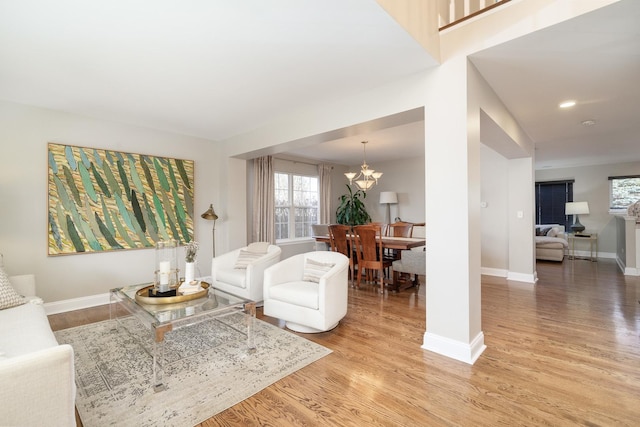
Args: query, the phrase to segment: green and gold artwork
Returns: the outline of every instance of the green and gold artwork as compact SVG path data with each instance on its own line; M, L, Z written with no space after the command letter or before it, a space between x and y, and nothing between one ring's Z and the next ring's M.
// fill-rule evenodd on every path
M185 244L193 240L194 232L193 225L194 161L48 143L48 255L72 254L155 247L156 242L174 239Z

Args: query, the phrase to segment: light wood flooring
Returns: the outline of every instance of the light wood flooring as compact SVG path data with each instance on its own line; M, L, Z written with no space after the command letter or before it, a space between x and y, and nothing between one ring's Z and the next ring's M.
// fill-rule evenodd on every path
M266 388L252 397L202 423L199 427L247 425L264 426L351 426L374 425L397 426L495 426L499 425L554 426L639 426L640 420L640 278L622 276L613 260L562 262L538 262L539 283L535 286L487 276L482 279L482 323L487 349L473 366L420 349L425 331L425 286L380 297L371 286L350 290L348 315L335 330L326 333L303 336L331 349L333 353ZM102 320L109 316L106 306L49 316L54 330ZM280 326L278 319L265 317L258 309L258 317Z

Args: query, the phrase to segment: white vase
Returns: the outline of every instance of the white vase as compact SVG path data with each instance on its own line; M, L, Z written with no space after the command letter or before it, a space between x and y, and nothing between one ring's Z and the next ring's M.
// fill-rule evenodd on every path
M189 284L195 280L195 262L187 262L185 265L185 280L184 278L185 283Z

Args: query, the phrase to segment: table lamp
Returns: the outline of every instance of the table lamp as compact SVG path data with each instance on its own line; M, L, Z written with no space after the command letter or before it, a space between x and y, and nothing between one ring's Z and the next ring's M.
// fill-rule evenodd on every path
M585 227L580 223L579 218L579 214L589 214L589 209L588 202L567 202L565 205L565 215L574 215L574 224L570 227L575 233L579 234L585 230Z

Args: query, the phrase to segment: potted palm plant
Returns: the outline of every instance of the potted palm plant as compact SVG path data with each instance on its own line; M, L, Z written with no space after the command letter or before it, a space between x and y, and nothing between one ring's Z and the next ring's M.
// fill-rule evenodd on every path
M363 200L366 198L366 194L363 190L352 191L351 187L347 183L348 194L344 194L339 197L340 203L336 211L336 219L337 223L351 226L365 224L371 221L371 217L366 210Z

